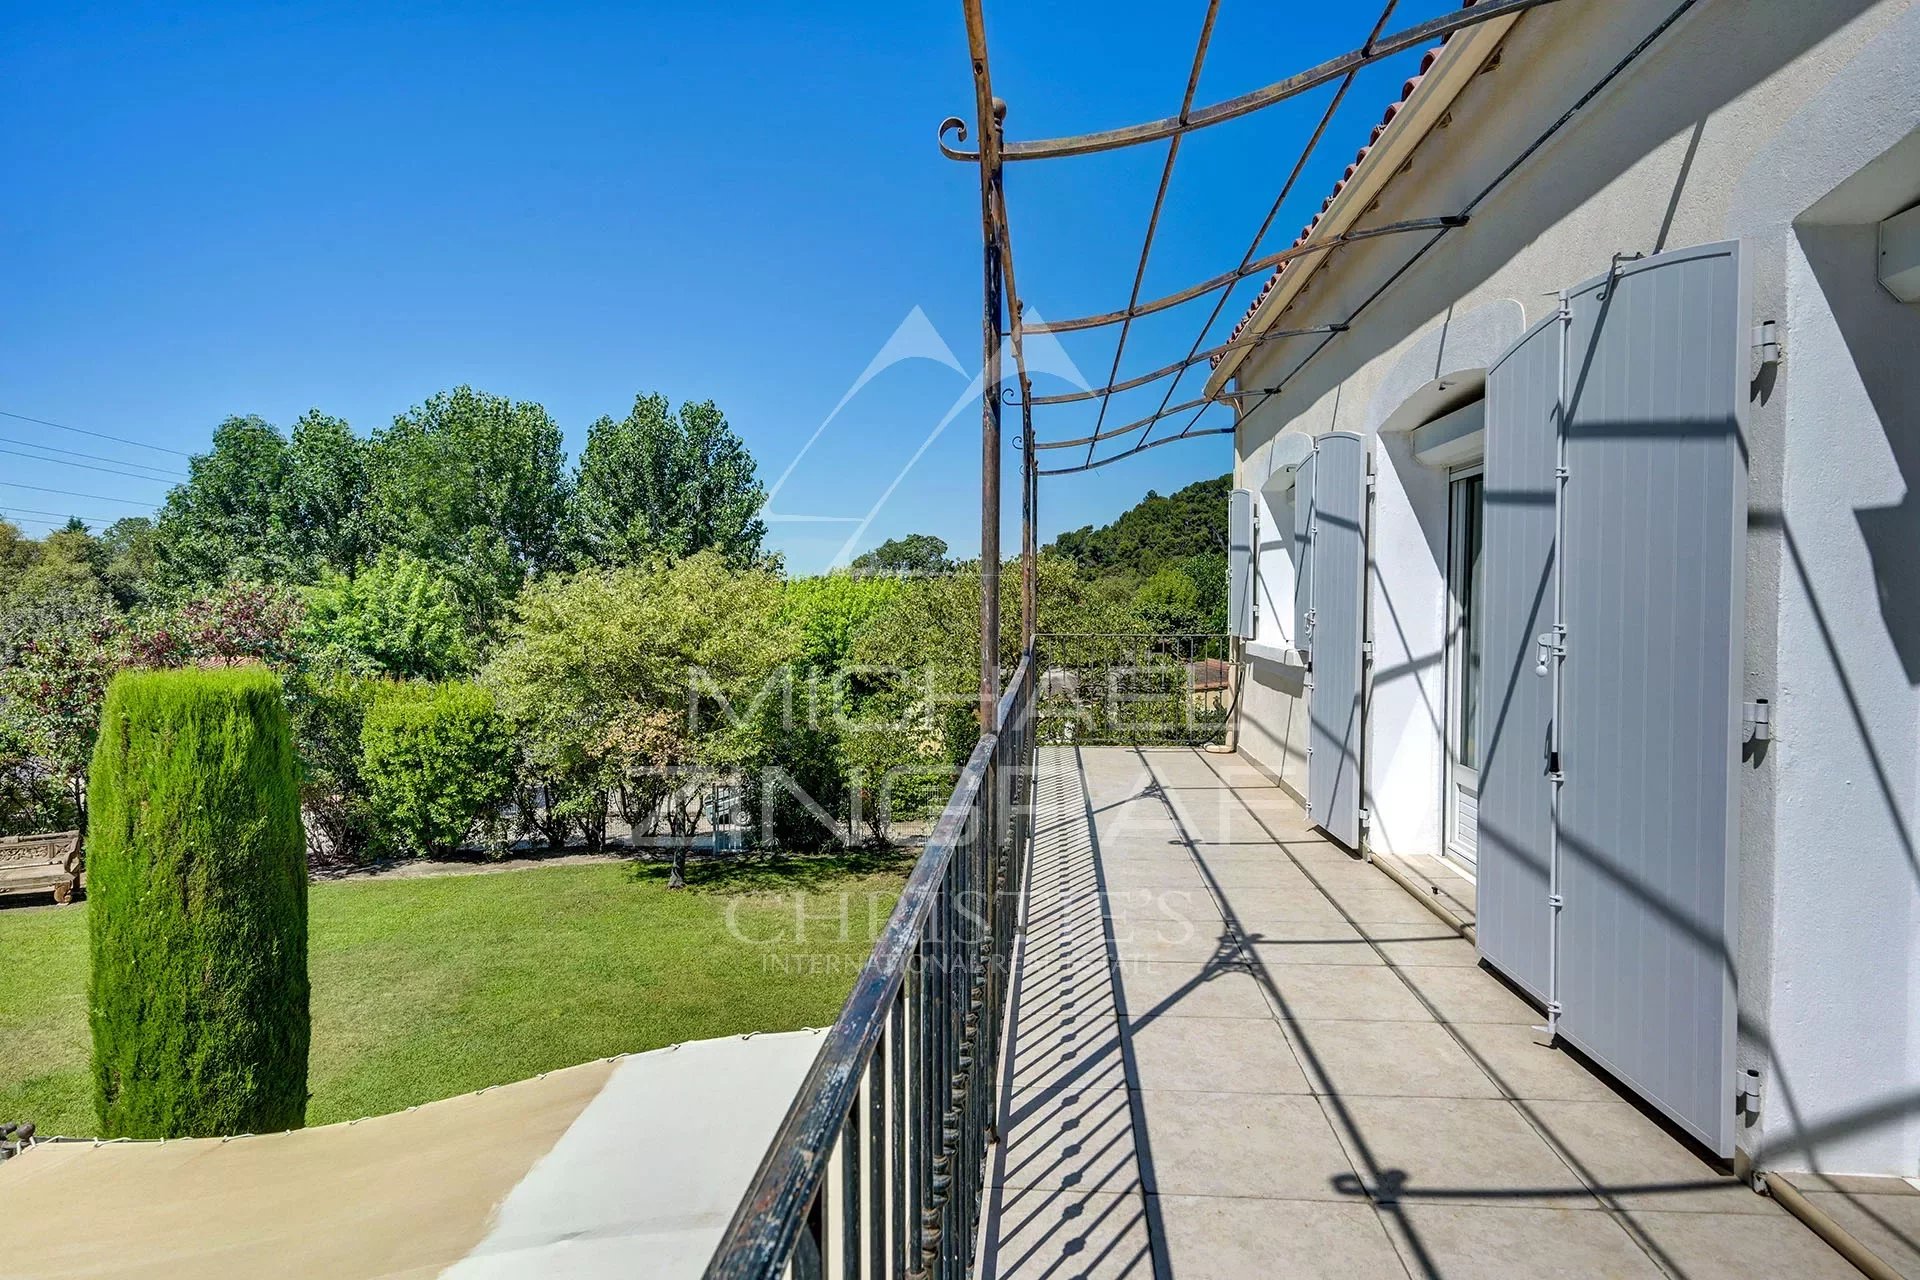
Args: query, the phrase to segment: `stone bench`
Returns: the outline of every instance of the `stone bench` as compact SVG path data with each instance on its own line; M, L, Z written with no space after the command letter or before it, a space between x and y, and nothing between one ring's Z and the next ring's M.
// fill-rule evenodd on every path
M84 882L84 861L81 834L77 831L0 838L0 895L51 892L55 901L63 905L72 901Z

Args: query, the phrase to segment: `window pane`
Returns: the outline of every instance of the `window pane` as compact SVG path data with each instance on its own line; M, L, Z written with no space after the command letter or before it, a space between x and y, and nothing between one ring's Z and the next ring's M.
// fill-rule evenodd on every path
M1477 752L1482 651L1481 597L1482 593L1482 510L1483 478L1474 475L1458 485L1458 516L1462 522L1462 535L1459 546L1462 563L1456 567L1461 617L1460 699L1461 715L1458 760L1463 767L1478 769Z

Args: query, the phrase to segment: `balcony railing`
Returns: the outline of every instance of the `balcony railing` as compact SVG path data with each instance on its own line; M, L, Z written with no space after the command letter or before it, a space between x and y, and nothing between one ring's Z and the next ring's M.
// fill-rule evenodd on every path
M1029 826L1036 665L1031 651L1022 658L998 706L995 725L979 739L904 891L707 1268L709 1280L912 1275L957 1280L968 1273L980 1215L986 1154L996 1107L998 1057Z
M1238 686L1229 636L1215 633L1042 633L1036 637L1038 738L1041 742L1113 745L1206 745L1222 739Z

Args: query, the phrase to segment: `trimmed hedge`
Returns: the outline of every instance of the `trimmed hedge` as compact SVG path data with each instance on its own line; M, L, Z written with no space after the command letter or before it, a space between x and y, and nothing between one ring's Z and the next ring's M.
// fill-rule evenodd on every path
M91 952L90 1008L97 1117L104 1137L208 1136L298 1128L305 1115L310 1027L307 963L307 867L300 815L298 767L279 680L262 668L122 672L109 686L89 781L88 881Z
M361 775L368 789L369 803L401 851L417 856L441 855L459 849L482 820L495 816L514 793L514 741L489 692L471 683L451 682L438 685L396 685L382 693L366 715L361 731Z

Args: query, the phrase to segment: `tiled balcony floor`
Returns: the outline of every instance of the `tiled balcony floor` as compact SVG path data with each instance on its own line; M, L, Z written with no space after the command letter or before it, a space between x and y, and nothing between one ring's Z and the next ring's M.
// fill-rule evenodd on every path
M1858 1274L1794 1219L1702 1159L1574 1058L1532 1042L1539 1014L1476 961L1474 950L1385 875L1318 836L1293 800L1243 761L1196 751L1043 748L1036 843L1009 1044L1000 1143L993 1152L981 1274L990 1277L1755 1277L1845 1278ZM1472 887L1435 864L1426 876L1470 910Z

